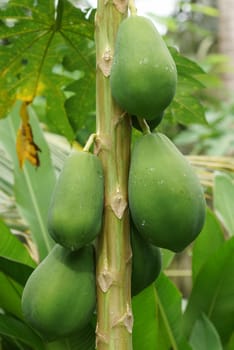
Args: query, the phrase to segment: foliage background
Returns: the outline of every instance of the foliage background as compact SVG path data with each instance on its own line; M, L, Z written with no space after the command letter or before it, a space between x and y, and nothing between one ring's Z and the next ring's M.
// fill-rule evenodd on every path
M5 1L0 3L0 118L0 227L0 343L2 349L94 349L94 328L93 323L77 336L51 344L44 343L40 337L25 324L22 315L20 301L24 284L37 263L47 255L53 244L47 233L47 214L50 197L58 174L75 139L82 147L91 133L95 131L95 70L94 9L83 10L68 1L58 1L56 8L53 0L43 1L22 0L18 1ZM234 106L232 100L224 101L222 95L225 86L222 79L223 65L227 58L218 52L218 11L209 1L179 1L173 17L163 18L150 13L152 19L164 24L168 29L164 37L176 62L179 80L175 99L165 114L164 120L159 129L170 137L193 164L203 184L208 204L206 225L196 242L182 253L175 256L167 250L163 251L163 272L156 282L133 299L134 322L133 341L134 350L145 348L149 350L157 348L163 349L234 349L233 326L234 322L233 237L234 228L233 215L234 210L233 153L234 148L233 117ZM21 121L20 108L23 102L28 102L29 118L35 142L41 149L39 155L41 164L36 170L27 161L21 171L18 162L15 143ZM133 130L133 141L141 134Z

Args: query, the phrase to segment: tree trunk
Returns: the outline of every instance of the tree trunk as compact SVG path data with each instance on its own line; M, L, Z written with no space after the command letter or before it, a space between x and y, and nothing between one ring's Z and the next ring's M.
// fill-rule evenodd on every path
M234 0L218 0L218 5L220 13L219 18L219 43L220 53L224 54L229 58L229 62L225 67L225 71L223 75L224 83L227 90L227 97L233 99L234 85Z
M131 337L132 329L131 292L131 256L129 218L127 195L128 176L130 152L130 137L131 131L129 118L114 102L111 95L109 78L113 56L117 30L120 22L127 13L128 0L115 0L111 1L99 0L96 15L96 62L97 66L96 81L96 102L97 126L96 151L102 161L105 180L105 204L103 226L97 250L97 314L96 345L98 350L132 350L132 341Z

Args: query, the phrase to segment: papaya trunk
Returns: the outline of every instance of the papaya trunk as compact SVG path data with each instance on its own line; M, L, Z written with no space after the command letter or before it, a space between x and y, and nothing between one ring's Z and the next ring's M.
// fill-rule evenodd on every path
M96 60L97 64L96 85L96 99L97 127L96 150L103 164L105 183L105 202L103 226L97 249L97 313L96 346L98 350L132 350L132 341L131 337L132 329L131 292L131 253L129 227L129 216L127 198L127 190L130 150L130 120L114 102L111 95L109 78L113 55L116 33L120 22L126 14L128 1L119 0L111 1L99 0L96 16Z

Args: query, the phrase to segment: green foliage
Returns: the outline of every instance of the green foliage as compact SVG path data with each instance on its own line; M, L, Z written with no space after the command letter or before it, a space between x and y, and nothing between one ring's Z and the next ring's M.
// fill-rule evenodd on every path
M16 106L9 117L1 121L0 128L1 143L10 156L14 167L14 190L17 206L21 215L29 225L33 239L36 243L40 259L42 259L47 255L54 243L53 243L48 234L47 225L47 218L50 199L55 181L55 176L54 169L51 162L48 146L45 140L37 119L32 110L31 117L31 121L36 141L40 145L41 151L40 155L41 165L36 171L30 164L25 164L24 169L20 170L18 160L16 155L15 144L16 135L19 124L19 120L18 113L19 107Z
M181 296L179 292L169 279L163 274L161 274L154 285L152 285L146 289L140 294L133 298L133 312L134 316L133 339L133 346L134 350L139 350L144 348L148 350L152 350L158 348L161 350L166 350L171 347L176 350L180 350L180 345L182 341L182 335L181 331L182 321L181 300Z
M224 242L224 234L219 221L217 219L212 211L207 207L206 219L205 224L200 234L195 241L193 246L192 261L192 275L194 282L200 270L209 257L218 249L221 247ZM211 234L212 236L212 245L211 242Z
M4 45L0 43L0 49L4 54L0 54L0 105L1 117L5 117L7 112L12 106L16 98L23 100L31 100L37 95L45 96L46 102L47 123L51 129L65 136L70 140L74 138L74 133L77 129L73 130L71 125L76 127L76 123L68 120L64 105L65 99L64 86L71 82L72 78L64 73L58 74L56 68L63 65L65 55L76 58L76 69L82 72L87 71L88 75L85 79L88 89L94 84L94 65L93 54L90 58L86 53L93 40L93 15L86 19L86 14L73 6L67 1L59 0L56 9L53 1L46 2L40 1L25 0L19 2L9 1L4 8L0 8L0 40L4 40ZM81 109L79 115L86 114L86 110ZM79 87L84 87L84 79ZM95 101L93 93L91 101ZM69 113L71 119L74 113Z
M94 11L89 16L66 1L59 0L55 9L54 1L11 0L0 6L0 118L8 117L0 122L0 145L8 154L0 157L1 174L0 179L1 200L9 199L8 213L1 205L1 213L11 230L0 220L0 345L3 349L80 350L95 350L95 328L92 322L73 336L47 343L28 327L22 315L21 300L24 284L36 265L25 246L32 237L40 260L46 257L54 243L47 233L47 217L50 199L55 183L55 171L61 168L66 155L60 144L55 144L51 151L37 120L39 116L45 128L64 136L70 142L76 137L83 145L90 133L95 131L95 72ZM223 173L215 175L213 211L208 208L204 228L189 250L192 254L192 292L184 301L178 287L163 273L154 283L133 298L134 325L133 334L133 350L169 350L195 350L199 349L232 350L234 346L233 325L234 314L233 245L233 177ZM233 144L233 106L220 105L208 113L202 103L206 85L210 85L211 79L197 63L185 57L174 48L169 48L179 73L175 98L167 110L159 129L165 130L168 124L181 124L187 126L176 138L177 144L191 148L193 153L228 154ZM16 157L15 144L16 133L19 125L19 104L14 105L16 99L28 101L33 98L33 102L29 109L34 138L41 150L40 156L41 166L36 170L26 164L20 171ZM182 38L180 48L191 50L187 43L202 42L208 35L212 42L213 34L209 29L199 28L188 20L179 25L170 19L179 36L177 42ZM193 14L187 13L189 19L198 14L202 21L217 15L213 8L190 3ZM166 273L175 254L162 248L162 269ZM53 163L55 154L61 158L58 164ZM185 13L187 2L181 4ZM20 236L14 234L16 229L21 232ZM187 305L183 313L182 301ZM10 176L13 171L14 179Z
M218 334L215 328L209 320L203 313L201 316L196 322L191 335L190 338L190 343L192 347L193 350L198 350L196 349L203 350L211 349L214 350L222 350L223 348Z
M214 187L214 208L221 221L225 227L227 231L229 236L234 236L234 215L233 217L234 209L234 205L233 201L234 195L234 182L233 178L225 174L218 174L215 176Z
M233 268L234 270L234 256L233 252L234 246L234 239L232 238L226 242L207 259L200 270L193 286L191 294L184 316L184 331L187 336L191 333L193 327L197 319L200 317L201 313L205 313L206 315L215 326L219 334L223 344L227 343L233 331L234 305L233 301L234 285Z

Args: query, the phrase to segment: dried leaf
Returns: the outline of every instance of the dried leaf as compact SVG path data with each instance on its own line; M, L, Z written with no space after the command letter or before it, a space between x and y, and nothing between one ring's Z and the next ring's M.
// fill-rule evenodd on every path
M27 102L23 101L20 111L21 123L17 133L16 146L17 153L19 161L20 168L22 168L24 163L26 159L34 166L39 167L40 163L38 152L41 151L39 147L36 144L33 139L33 134L31 126L29 121L29 117L27 107L30 102Z

